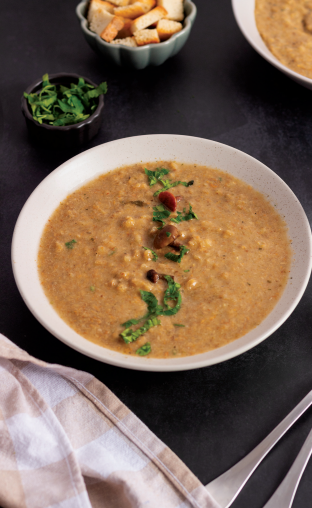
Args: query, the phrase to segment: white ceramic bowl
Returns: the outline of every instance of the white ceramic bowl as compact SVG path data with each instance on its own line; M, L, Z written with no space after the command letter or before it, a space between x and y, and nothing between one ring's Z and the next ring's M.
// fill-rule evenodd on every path
M21 295L35 317L55 336L71 347L93 358L115 365L132 369L156 371L172 371L198 368L227 360L244 352L255 346L270 335L287 319L298 303L307 285L311 269L311 256L312 252L310 226L304 211L297 198L285 183L270 169L250 156L231 147L209 140L193 137L174 135L148 135L127 138L103 144L80 154L64 163L41 182L28 199L21 212L15 227L12 246L12 260L15 279ZM172 359L150 359L146 357L132 357L103 348L81 337L61 319L50 304L40 284L37 267L37 255L41 236L45 225L53 212L64 198L87 182L108 171L123 165L128 165L142 161L150 162L159 160L174 160L216 167L228 172L250 184L259 191L265 194L285 219L288 226L294 252L289 281L281 298L274 309L262 323L244 336L221 348L194 356Z
M306 77L293 71L284 65L273 55L265 44L259 33L256 25L254 12L255 10L255 0L232 0L232 6L235 18L242 33L247 40L255 50L269 62L292 79L307 88L312 89L312 79Z

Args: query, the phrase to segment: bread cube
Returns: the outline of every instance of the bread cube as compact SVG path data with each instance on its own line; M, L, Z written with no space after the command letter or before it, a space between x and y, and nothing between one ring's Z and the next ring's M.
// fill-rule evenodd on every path
M114 14L113 13L115 6L109 2L108 1L98 0L91 0L88 11L87 18L89 23L91 23L94 13L99 10L102 11L106 11L110 13L110 14Z
M159 6L150 11L146 14L141 16L134 20L131 26L131 30L133 34L138 31L144 30L152 24L158 21L163 18L167 15L167 12L163 7Z
M94 11L92 15L92 17L90 21L90 30L98 34L99 36L104 31L107 26L112 20L115 17L107 11L98 9L98 10Z
M128 18L134 19L146 13L150 10L156 5L156 1L154 0L149 0L145 2L138 1L130 5L123 7L117 7L114 12L115 14L116 15Z
M184 15L183 0L157 0L157 5L162 7L167 10L168 13L165 18L176 21L181 21L184 19Z
M125 37L127 38L119 39L115 39L111 41L111 44L119 44L130 47L137 47L137 45L134 37Z
M107 26L100 35L101 38L107 42L111 42L114 38L115 39L119 31L123 28L124 24L123 18L116 16L114 16L110 23Z
M179 22L174 21L166 19L162 19L157 22L157 30L160 40L160 41L164 41L168 39L175 33L179 32L182 28L182 24Z
M148 44L152 44L159 43L160 41L157 31L157 29L153 29L149 30L150 29L145 29L143 30L135 31L134 36L137 46L143 46Z

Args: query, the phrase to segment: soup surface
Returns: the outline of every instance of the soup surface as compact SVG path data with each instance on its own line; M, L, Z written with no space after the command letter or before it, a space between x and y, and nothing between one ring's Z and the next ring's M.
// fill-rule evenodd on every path
M255 17L258 30L268 48L280 62L294 71L307 77L312 79L312 0L256 0Z
M291 257L290 241L284 221L265 197L250 186L227 173L209 167L162 161L157 164L141 164L119 168L103 175L68 196L58 207L46 225L41 241L38 257L38 266L41 282L48 299L58 313L77 333L102 346L126 354L139 354L157 358L177 357L197 354L220 347L242 336L258 325L271 311L280 297L287 282ZM154 241L161 231L162 223L156 220L161 213L164 226L170 224L177 228L179 245L155 248ZM154 194L161 190L168 179L179 184L166 191L178 197L177 211L169 211ZM150 270L173 277L168 279L161 277L156 284L146 277ZM156 168L167 168L170 172L157 180ZM143 320L125 324L129 320L139 320Z

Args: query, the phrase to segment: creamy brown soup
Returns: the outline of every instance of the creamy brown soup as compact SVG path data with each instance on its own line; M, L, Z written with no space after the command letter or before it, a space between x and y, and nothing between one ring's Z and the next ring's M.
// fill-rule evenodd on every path
M125 354L143 354L148 353L148 357L163 358L193 355L220 347L244 335L258 325L271 311L280 297L287 282L291 257L290 241L284 221L264 196L242 181L220 170L201 166L163 161L156 164L140 164L120 168L103 175L70 195L61 203L48 222L42 236L38 257L38 265L41 282L49 301L64 321L78 333L90 341ZM162 222L153 221L154 207L161 205L160 198L153 194L164 186L159 182L151 186L144 168L154 172L157 167L170 169L170 173L161 178L186 182L171 188L167 191L178 197L177 210L163 220L164 225L172 225L177 228L180 246L155 248L154 238L161 233ZM148 305L141 295L147 295L163 309L180 308L174 315L158 315L155 324L133 342L126 343L127 336L143 326L150 318L145 318L138 323L122 326L128 320L141 318L147 314ZM146 277L150 270L174 277L170 283L164 278L155 283ZM164 301L164 292L175 284L176 299ZM185 218L179 223L171 221L178 217Z
M258 30L265 43L269 49L280 62L294 71L307 77L312 78L312 0L256 0L255 17Z

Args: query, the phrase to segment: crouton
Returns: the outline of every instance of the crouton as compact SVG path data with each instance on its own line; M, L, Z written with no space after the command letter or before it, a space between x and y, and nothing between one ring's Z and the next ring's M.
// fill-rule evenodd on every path
M147 13L135 19L131 25L131 30L133 34L138 31L144 30L144 29L148 27L155 22L156 22L163 18L167 15L167 10L160 6L158 6ZM158 34L157 37L158 39Z
M90 21L90 30L98 34L99 35L104 31L107 26L112 20L115 17L107 11L98 9L98 10L94 11L92 15L92 19Z
M91 22L94 13L98 10L108 11L109 13L113 14L113 13L115 6L109 2L108 1L100 0L91 0L89 6L87 18L89 23Z
M156 29L148 30L150 29L142 29L144 30L139 30L134 33L134 36L137 46L143 46L148 44L152 44L159 43L160 41L158 34Z
M131 37L132 35L130 28L133 21L132 19L128 18L123 18L124 24L123 28L119 31L116 37L117 39L121 39Z
M107 42L111 42L114 38L115 39L118 33L123 27L124 26L124 22L122 18L120 17L114 16L110 23L107 26L100 35L101 38Z
M129 4L129 0L110 0L112 4L114 4L116 6L124 6Z
M182 21L184 18L183 0L157 0L157 5L162 7L167 10L168 14L165 17L168 19L176 21Z
M119 44L130 47L137 47L137 45L134 37L125 37L127 38L119 39L115 39L111 41L111 44Z
M175 33L179 32L182 28L182 24L179 22L174 21L166 19L162 19L158 21L157 26L157 30L159 37L161 41L164 41L168 39Z
M150 10L156 5L156 1L154 0L149 0L149 2L145 2L145 3L138 1L130 5L123 7L117 7L114 12L115 14L116 15L128 18L134 19L146 13Z

